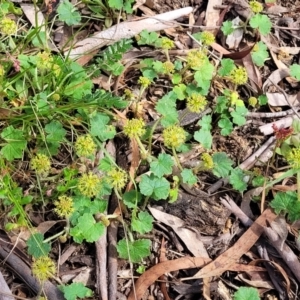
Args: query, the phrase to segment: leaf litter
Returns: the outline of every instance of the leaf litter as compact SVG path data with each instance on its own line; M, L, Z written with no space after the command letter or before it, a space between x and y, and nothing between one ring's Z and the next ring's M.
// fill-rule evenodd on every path
M200 170L196 176L186 168L182 173L165 164L165 160L151 164L150 170L158 178L153 178L147 169L139 163L143 157L138 139L131 139L130 144L108 129L110 118L100 114L91 114L91 133L101 141L112 140L116 144L115 163L129 169L130 177L138 179L127 184L124 203L113 205L109 192L101 196L111 204L97 216L101 203L96 201L82 203L88 199L80 199L86 212L79 219L84 217L84 224L79 223L73 240L95 242L96 250L91 251L89 243L80 243L68 253L68 248L54 240L51 248L48 238L61 229L60 222L54 218L51 205L43 199L46 211L40 206L26 203L29 199L17 193L20 204L37 210L38 218L31 211L28 215L36 228L26 243L29 248L19 247L14 233L3 223L4 242L0 255L21 277L28 276L24 281L38 295L42 286L48 299L65 299L87 298L116 299L117 294L133 299L141 299L149 288L155 300L162 297L156 281L162 279L161 288L166 299L175 298L178 280L199 283L198 278L203 279L202 285L198 285L198 293L206 299L231 299L236 289L244 286L255 287L260 295L277 295L281 300L295 292L300 281L299 252L290 242L298 239L298 233L285 217L299 219L298 202L290 199L297 199L297 168L282 176L283 185L266 184L273 179L279 169L287 165L282 156L274 158L275 144L277 155L297 147L297 127L299 100L299 24L293 20L300 16L296 3L265 4L264 14L258 13L248 21L253 31L243 25L243 20L251 15L250 2L238 0L226 5L219 1L210 1L207 6L202 3L192 3L196 6L177 9L177 4L162 1L137 3L133 12L130 1L124 1L123 5L110 1L95 8L92 1L76 5L66 0L56 7L49 2L32 5L21 3L20 7L27 19L23 28L38 28L36 39L32 41L34 47L58 52L88 68L97 54L96 50L126 38L132 38L146 29L150 32L160 31L173 38L184 62L189 52L190 37L182 25L192 28L195 19L194 35L199 29L213 32L216 38L208 55L217 67L221 58L231 59L239 67L245 67L250 82L242 88L242 97L265 94L267 107L255 105L242 116L232 106L219 117L213 109L214 116L209 122L199 121L200 115L194 119L180 102L175 107L169 99L165 107L150 114L146 111L168 91L168 85L177 83L178 77L165 76L157 79L156 85L146 92L139 91L143 104L135 114L145 119L150 129L154 126L150 121L154 115L163 114L165 124L171 124L171 115L180 117L188 112L188 123L179 122L191 135L200 130L193 138L204 146L199 149L187 149L180 160L182 166L191 165ZM105 69L101 75L94 71L104 81L93 79L95 89L100 88L110 92L114 84L119 94L124 92L124 86L137 90L139 72L147 61L141 59L161 59L159 51L153 51L153 45L134 44L135 49L124 52L138 54L126 69ZM8 120L22 115L22 99L14 99L10 107L4 104L0 111L0 117L3 122L1 154L5 160L17 166L17 160L23 159L26 147L37 147L32 140L26 140L21 129L10 124ZM56 173L65 172L71 183L76 176L69 170L64 172L62 166L74 164L70 148L60 147L64 138L73 141L73 135L82 123L82 114L71 120L55 123L62 133L47 130L53 122L45 126L46 140L53 147L49 151L56 154ZM57 287L55 281L40 283L30 274L30 262L23 252L30 254L36 259L46 253L58 261L63 258L60 274L71 275L73 266L80 276L64 282L73 285ZM97 15L85 24L93 32L78 42L58 44L54 39L55 29L62 29L63 35L72 37L67 30L75 31L85 12ZM237 89L227 81L202 70L194 78L200 81L203 95L208 80L213 79L209 96L213 103L224 88ZM171 172L174 176L170 188L174 199L184 194L186 198L185 206L175 212L173 204L152 201L166 198L167 178ZM88 159L77 161L82 170L89 168L100 174L107 171L102 155L111 150L108 146L102 150L94 162ZM111 113L123 121L115 125L121 130L132 117L135 105L125 108L117 105ZM153 127L150 148L154 153L167 156L168 150L162 147L162 134ZM213 150L221 153L214 156L216 166L213 172L201 169L200 156ZM92 256L96 266L84 274L80 270L86 263L70 264L74 255ZM292 126L294 131L283 147L272 137L263 137ZM137 183L141 193L148 197L142 208L150 211L156 220L153 232L150 214L136 211L141 195L132 195ZM81 84L75 77L65 91L65 95L70 96L79 88L74 97L79 99L85 95L80 90ZM257 200L271 202L271 208L285 214L277 217L270 208L262 209ZM127 236L126 225L141 235L141 239L134 241ZM117 269L130 268L130 278L117 278ZM39 184L26 168L17 170L32 183ZM261 188L247 188L254 177L261 180ZM10 6L6 0L3 9L23 21ZM49 196L58 186L50 181L45 184ZM135 20L128 20L143 11L152 16ZM97 230L98 220L108 225L107 230ZM217 127L218 118L223 118L223 135ZM255 116L265 124L259 127L252 124ZM280 198L280 191L289 191L291 198ZM114 13L123 7L128 19ZM137 267L141 268L142 275L134 283ZM266 187L274 194L263 200ZM1 165L2 177L9 171L9 167ZM16 262L18 251L23 253L23 262ZM25 292L16 291L27 298L31 293L25 287ZM46 102L38 100L37 104L41 112ZM146 74L159 70L160 64L156 63L154 70L146 70ZM29 193L33 186L26 185L23 190ZM241 289L234 297L249 292ZM8 217L18 216L16 208ZM226 286L221 293L221 277ZM229 124L239 125L233 132ZM20 215L17 221L22 224L24 216ZM21 179L15 174L16 181L22 185ZM233 31L225 37L222 31ZM246 190L252 193L242 199ZM282 22L278 14L286 14ZM73 65L73 72L82 72ZM275 248L280 259L272 254ZM61 285L60 277L58 272L56 280ZM58 23L52 16L58 13ZM21 86L15 86L22 95ZM99 172L97 163L102 160ZM0 99L5 104L6 95ZM172 58L177 54L171 49ZM281 275L274 276L274 269ZM96 274L96 281L89 275ZM228 182L234 188L229 191ZM57 189L65 190L63 184ZM12 223L7 223L17 232ZM123 68L121 57L119 68ZM211 137L203 139L205 133ZM132 223L126 222L133 216ZM76 244L70 239L71 247ZM180 296L187 299L185 292ZM206 64L206 70L213 65ZM13 288L6 287L6 293ZM154 44L157 37L153 35ZM240 15L233 19L234 14Z

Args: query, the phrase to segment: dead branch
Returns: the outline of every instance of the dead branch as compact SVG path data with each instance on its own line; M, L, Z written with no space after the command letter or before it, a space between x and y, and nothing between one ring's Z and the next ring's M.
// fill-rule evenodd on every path
M0 285L1 289L0 294L0 300L12 300L14 297L5 280L1 272L0 273Z
M8 249L8 248L4 246L0 246L0 255L1 259L6 261L16 273L17 276L22 280L36 293L37 293L41 290L41 286L38 280L31 275L31 271L29 267L16 255ZM53 284L50 281L46 281L43 285L43 290L48 300L63 300L65 299L62 292Z
M72 50L68 51L65 51L65 56L67 56L71 59L78 59L80 56L91 53L92 51L100 48L104 46L108 45L125 38L131 38L146 29L150 32L154 31L158 31L177 26L176 22L171 22L174 20L183 16L191 13L193 9L192 7L187 7L179 9L151 17L142 19L142 20L130 22L124 22L113 26L90 37L79 42L72 46Z

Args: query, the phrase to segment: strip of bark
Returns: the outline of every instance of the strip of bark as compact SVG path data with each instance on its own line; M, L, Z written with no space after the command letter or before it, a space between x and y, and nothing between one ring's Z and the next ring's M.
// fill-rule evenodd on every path
M41 286L38 280L34 278L31 274L31 270L30 269L25 262L24 262L16 255L12 252L6 247L0 246L0 255L1 259L6 261L16 273L16 275L22 280L36 293L37 293L41 290ZM49 281L46 281L43 285L43 290L48 300L63 300L65 299L62 292L53 284Z

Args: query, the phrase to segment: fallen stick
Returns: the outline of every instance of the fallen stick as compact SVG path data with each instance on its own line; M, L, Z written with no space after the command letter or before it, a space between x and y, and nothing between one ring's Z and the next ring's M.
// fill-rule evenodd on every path
M0 245L0 258L10 265L15 272L18 277L22 279L36 294L41 290L41 285L36 278L31 275L31 271L27 264L16 255L12 252L6 247ZM65 299L62 292L53 284L48 280L43 283L43 290L48 300L63 300Z
M142 19L138 21L134 21L130 22L128 21L117 24L113 26L106 30L100 32L73 45L71 50L65 51L64 55L74 60L78 59L80 56L88 54L95 50L107 45L111 44L122 39L128 39L133 37L138 34L143 30L148 30L149 32L158 31L178 26L177 22L171 22L176 19L191 13L193 9L192 7L187 7L178 9L151 17Z

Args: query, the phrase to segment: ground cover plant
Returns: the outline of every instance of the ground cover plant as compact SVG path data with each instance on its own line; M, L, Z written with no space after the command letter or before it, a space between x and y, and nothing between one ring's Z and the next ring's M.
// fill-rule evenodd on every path
M198 267L204 283L197 293L208 299L257 299L263 295L284 297L297 293L296 284L299 279L299 245L298 222L300 218L300 157L298 104L295 100L299 88L300 74L298 38L292 33L298 28L276 25L278 11L292 13L283 6L255 1L243 2L246 17L237 4L226 6L214 27L202 25L199 32L177 29L183 40L171 31L140 30L138 34L113 41L93 54L85 53L77 60L71 56L81 33L83 39L95 31L104 30L119 22L123 22L144 10L131 1L36 2L29 6L5 0L0 3L0 99L1 139L0 154L1 246L0 257L5 261L8 254L16 255L15 249L24 254L23 263L29 279L15 288L20 279L10 281L7 291L23 298L50 299L116 299L118 293L129 299L140 299L152 283L155 298L179 295L186 298L189 293L178 288L163 274L174 270L173 278L193 276L196 272L183 274L180 270ZM213 290L213 276L221 276L232 284ZM206 21L212 23L208 13L221 10L203 4L197 8L207 14ZM257 238L264 233L255 228L256 223L265 228L268 245ZM242 235L235 217L250 229ZM173 243L169 232L171 227L180 239ZM282 44L274 42L274 32L284 37ZM117 277L117 270L130 270L129 275ZM260 255L265 262L246 264ZM274 247L281 257L278 262L269 247ZM213 260L221 261L209 277ZM189 254L197 259L191 266ZM134 285L134 276L141 275L140 279ZM213 237L206 243L201 236ZM3 267L0 272L13 276ZM185 17L181 26L189 27ZM275 268L278 278L271 277ZM291 35L294 45L287 43ZM247 279L241 275L251 271ZM161 239L167 238L167 248ZM151 278L142 283L143 276ZM159 289L156 278L162 282ZM161 271L159 262L166 268Z

